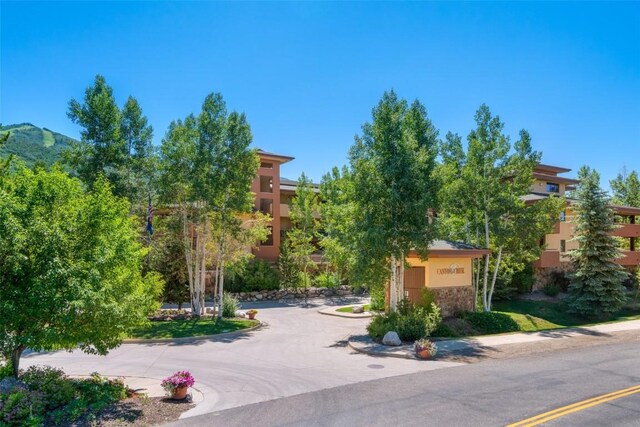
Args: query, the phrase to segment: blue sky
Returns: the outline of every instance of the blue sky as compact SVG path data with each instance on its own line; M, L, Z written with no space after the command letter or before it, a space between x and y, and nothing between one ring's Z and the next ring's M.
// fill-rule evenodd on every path
M473 126L474 111L484 102L506 123L506 131L515 138L522 127L530 131L535 148L543 152L543 162L574 168L586 163L600 171L605 181L614 177L622 166L640 170L640 3L522 3L397 3L287 2L233 3L185 2L37 3L1 1L0 120L3 124L31 122L77 138L80 130L66 118L67 101L73 97L80 99L96 73L103 73L121 105L129 94L137 97L155 130L155 142L159 144L170 121L198 110L207 92L222 92L230 108L246 112L252 127L256 147L296 157L283 171L283 175L294 179L304 170L316 181L333 166L345 163L347 150L384 90L394 88L401 97L421 99L442 136L449 130L465 136Z

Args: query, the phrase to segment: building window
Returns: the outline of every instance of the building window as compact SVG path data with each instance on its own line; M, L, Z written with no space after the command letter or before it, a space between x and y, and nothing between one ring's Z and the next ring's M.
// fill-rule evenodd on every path
M273 169L273 163L265 162L261 162L260 165L261 168L272 169Z
M546 185L547 192L554 193L559 193L560 191L559 185L560 184L547 182Z
M561 222L565 222L566 218L566 213L564 210L560 212L560 220Z
M260 199L260 212L273 216L273 200L271 199Z
M273 191L273 177L269 176L260 176L260 192L267 193L272 193Z
M564 240L560 240L560 251L561 253L565 253L566 251L566 241Z

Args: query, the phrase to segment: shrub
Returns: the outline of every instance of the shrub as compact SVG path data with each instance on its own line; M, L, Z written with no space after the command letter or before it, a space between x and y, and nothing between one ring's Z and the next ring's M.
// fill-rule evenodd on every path
M384 311L385 307L385 300L384 287L372 287L370 290L371 299L370 308L371 311Z
M381 340L387 332L396 330L397 320L397 313L390 313L388 314L375 315L367 327L367 330L370 337L375 340Z
M317 275L314 281L315 286L319 287L328 288L336 288L340 286L340 280L337 274L332 272L323 272Z
M257 259L248 263L245 269L237 274L225 286L229 292L249 292L271 290L275 290L280 288L280 283L278 274L272 266L266 261Z
M42 393L16 387L8 393L4 394L0 394L0 425L7 426L38 426L44 424L45 403L45 399Z
M121 380L110 380L95 373L90 378L82 379L70 379L61 370L49 367L31 367L25 371L21 371L20 381L9 392L0 395L0 425L14 426L33 425L70 425L90 411L99 411L107 406L125 398L129 392Z
M222 316L226 318L231 318L235 317L235 312L239 309L240 305L238 298L228 293L223 293L222 310Z
M518 324L509 316L503 313L495 312L466 312L461 315L461 317L469 322L475 330L482 334L493 334L498 333L511 332L520 330Z
M38 391L47 396L46 409L51 410L65 404L73 399L75 391L73 384L67 377L63 371L49 366L40 367L38 366L32 366L21 374L20 379L33 391Z
M531 263L527 263L523 270L515 273L512 277L512 283L516 288L518 293L529 293L532 291L535 280L533 266Z
M556 296L559 292L568 292L568 289L571 282L569 275L565 271L561 270L554 270L550 273L549 282L547 283L552 283L559 289L557 293L551 296Z
M553 297L557 296L561 291L561 289L560 285L555 282L551 281L549 281L543 286L542 290L544 294L548 296Z
M451 329L451 327L444 323L440 323L440 325L432 332L431 336L438 337L455 337L459 335Z
M437 329L441 322L441 315L439 307L433 303L428 311L421 307L415 306L406 300L402 300L398 305L397 313L392 313L375 316L367 327L367 331L372 338L378 340L382 339L387 332L392 331L396 331L402 341L414 341L427 336Z
M423 308L428 311L436 304L436 293L431 289L425 287L421 289L420 301L417 305Z

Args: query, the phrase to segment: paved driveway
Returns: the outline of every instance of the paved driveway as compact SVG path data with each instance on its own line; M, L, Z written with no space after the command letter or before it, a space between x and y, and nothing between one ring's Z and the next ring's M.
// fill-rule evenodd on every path
M81 375L96 371L109 376L140 376L160 379L177 370L190 370L196 378L196 387L204 393L205 400L185 415L190 416L303 393L376 379L458 365L451 362L422 361L390 358L377 358L353 352L345 343L345 338L353 333L362 333L369 319L348 319L318 314L318 310L327 306L326 301L311 301L310 307L303 307L301 303L264 303L246 304L242 308L257 308L259 318L268 324L264 328L232 338L202 341L188 344L125 344L104 356L87 355L79 351L26 354L21 365L46 364L62 368L70 375ZM336 300L328 303L338 305L352 302L355 300Z

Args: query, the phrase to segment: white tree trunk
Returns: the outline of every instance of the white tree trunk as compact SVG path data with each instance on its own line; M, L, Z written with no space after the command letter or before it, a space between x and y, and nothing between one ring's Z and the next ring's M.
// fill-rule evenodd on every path
M494 270L490 289L488 297L488 305L489 311L491 310L492 298L495 287L495 285L499 268L501 261L502 252L503 248L501 246L498 251L497 258Z
M490 260L490 253L485 256L484 272L483 285L483 310L486 312L491 310L488 306L488 280ZM490 237L489 232L489 224L488 213L485 209L484 213L485 225L485 243L488 249L489 247L489 241Z
M399 291L398 296L399 294L399 300L406 298L405 293L405 285L404 281L405 271L405 257L403 253L400 263L400 268L398 281L399 285L398 284Z
M224 234L222 234L220 248L220 254L219 261L220 259L219 272L220 275L219 280L219 302L220 306L218 312L218 318L222 318L222 312L224 292L224 265L225 255L224 250L225 252L224 241Z
M389 289L390 294L390 312L396 312L398 299L397 294L397 264L395 256L391 256L391 273Z

